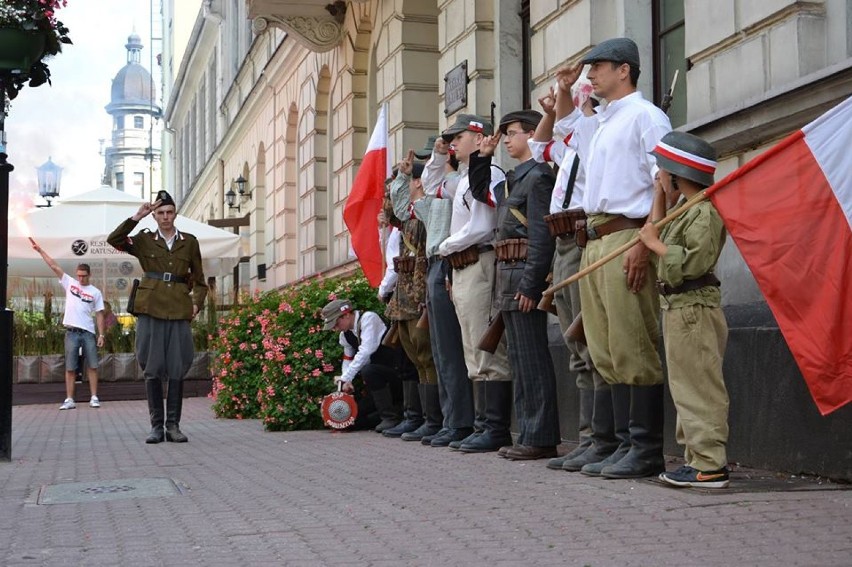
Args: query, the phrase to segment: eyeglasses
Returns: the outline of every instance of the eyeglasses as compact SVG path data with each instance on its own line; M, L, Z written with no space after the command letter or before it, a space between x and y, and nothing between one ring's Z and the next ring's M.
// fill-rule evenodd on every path
M521 131L507 131L505 135L506 138L511 138L519 134L530 134L529 132Z

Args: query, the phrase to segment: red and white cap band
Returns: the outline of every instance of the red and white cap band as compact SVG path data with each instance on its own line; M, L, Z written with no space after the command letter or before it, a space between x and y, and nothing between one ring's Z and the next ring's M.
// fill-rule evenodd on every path
M653 152L678 163L709 174L714 174L717 166L717 162L682 150L659 141Z
M484 130L484 126L481 122L475 121L470 121L468 128L468 130L476 132L481 132Z

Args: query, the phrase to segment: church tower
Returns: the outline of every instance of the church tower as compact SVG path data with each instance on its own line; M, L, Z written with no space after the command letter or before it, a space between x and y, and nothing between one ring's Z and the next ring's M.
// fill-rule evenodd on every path
M111 101L105 109L113 118L111 146L105 149L105 169L103 183L148 201L161 187L161 151L160 147L161 133L161 108L157 106L155 86L151 74L140 63L142 45L140 37L134 31L127 39L127 63L112 80Z

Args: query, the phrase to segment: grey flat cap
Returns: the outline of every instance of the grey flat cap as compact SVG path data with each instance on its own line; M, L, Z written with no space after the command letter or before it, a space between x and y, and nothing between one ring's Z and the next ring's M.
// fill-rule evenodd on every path
M433 151L434 146L436 139L440 136L434 135L429 137L423 149L414 151L414 155L419 159L429 159Z
M337 299L330 302L324 306L321 312L321 316L323 320L324 325L323 329L327 331L333 329L339 317L354 310L351 302L347 299Z
M639 68L640 64L639 50L635 42L631 39L622 37L610 39L602 42L593 47L587 55L583 58L582 63L587 64L593 63L599 61L610 61L619 63L624 62Z

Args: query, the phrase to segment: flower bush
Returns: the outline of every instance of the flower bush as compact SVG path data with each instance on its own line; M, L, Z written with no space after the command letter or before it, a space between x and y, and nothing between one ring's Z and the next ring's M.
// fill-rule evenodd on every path
M329 280L320 278L305 280L281 290L247 296L219 321L217 334L211 338L213 384L210 396L214 401L213 408L217 416L236 419L260 418L268 431L316 429L322 427L320 408L322 398L334 389L333 377L339 373L342 353L337 334L323 331L319 311L327 302L336 298L348 298L361 310L380 310L375 292L360 273L358 275Z
M62 52L62 44L71 44L72 42L68 35L69 31L54 15L57 10L67 5L67 0L3 0L0 4L0 28L10 28L30 32L41 32L45 38L45 48L41 59L32 64L30 68L22 73L4 73L0 80L0 88L8 100L14 99L26 83L31 87L37 87L45 83L50 83L50 71L44 59Z

